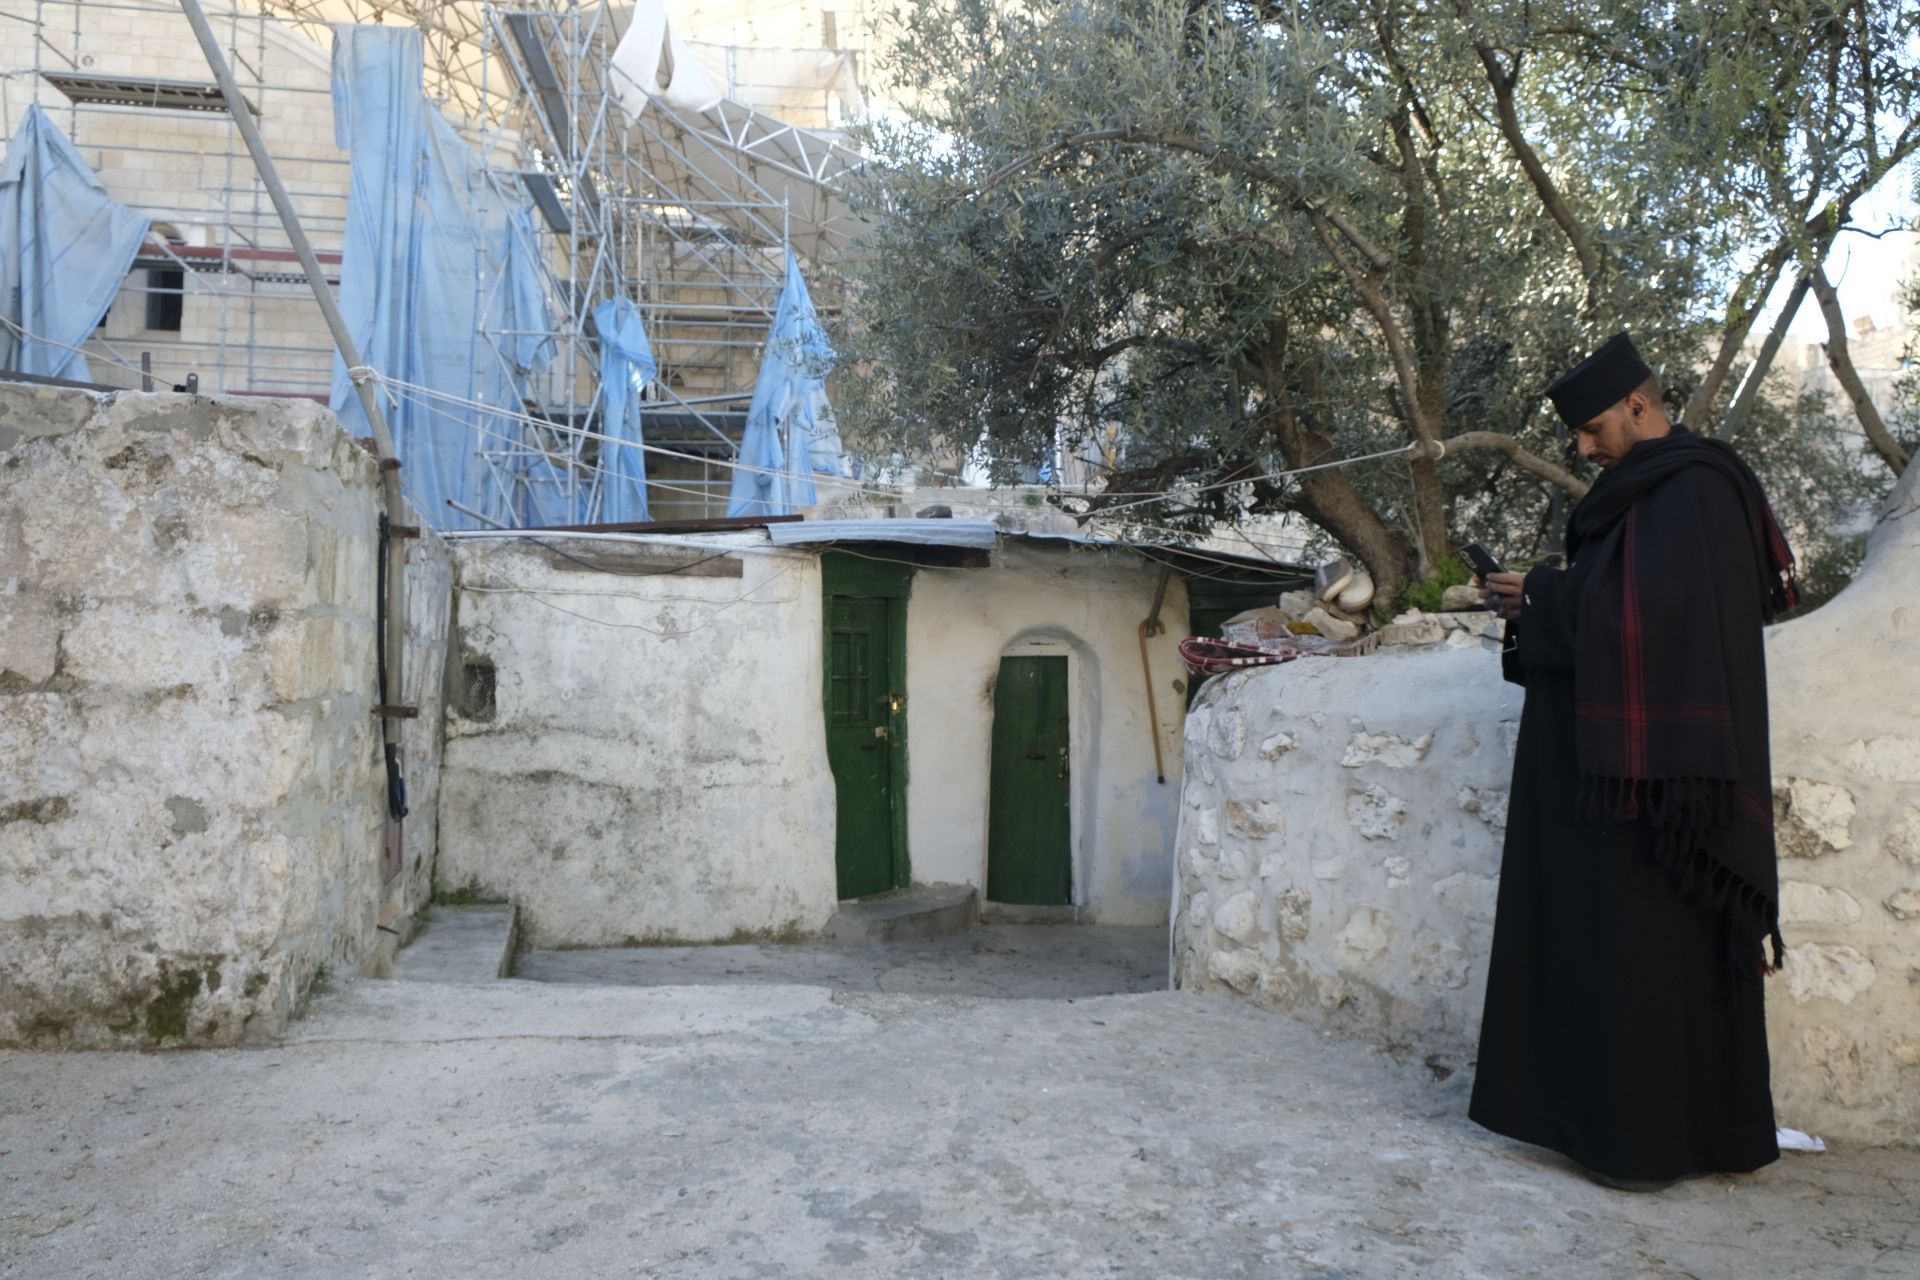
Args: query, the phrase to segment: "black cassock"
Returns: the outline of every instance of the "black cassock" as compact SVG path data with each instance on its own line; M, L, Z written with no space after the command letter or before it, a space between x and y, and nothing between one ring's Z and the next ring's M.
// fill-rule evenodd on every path
M1471 1116L1490 1130L1555 1150L1614 1178L1660 1180L1697 1173L1750 1171L1777 1158L1763 1002L1764 939L1771 934L1778 955L1761 623L1781 606L1766 541L1778 533L1757 486L1729 450L1679 429L1673 441L1644 441L1604 477L1575 515L1570 568L1529 573L1523 614L1510 628L1505 674L1525 688Z

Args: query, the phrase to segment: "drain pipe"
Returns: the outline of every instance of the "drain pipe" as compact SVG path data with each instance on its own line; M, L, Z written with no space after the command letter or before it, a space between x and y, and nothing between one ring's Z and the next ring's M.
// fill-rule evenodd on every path
M1166 781L1162 747L1157 718L1156 698L1149 657L1148 640L1166 632L1160 616L1171 573L1171 565L1163 565L1149 614L1139 625L1138 632L1141 658L1146 689L1150 732L1152 737L1157 779L1163 785Z
M417 716L417 708L403 704L402 689L404 667L406 538L419 537L420 529L409 521L400 483L400 464L371 373L362 364L360 355L220 45L198 0L179 0L219 86L351 377L373 432L385 509L381 521L381 599L375 603L385 625L380 640L380 695L373 713L380 718L388 778L389 821L396 825L407 812L399 771L401 740L399 721ZM388 872L396 870L390 856Z

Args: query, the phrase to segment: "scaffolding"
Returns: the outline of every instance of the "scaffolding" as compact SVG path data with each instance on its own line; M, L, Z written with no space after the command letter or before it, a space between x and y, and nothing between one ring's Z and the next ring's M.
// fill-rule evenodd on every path
M640 307L660 368L644 392L650 504L656 520L722 515L763 345L790 249L805 261L830 315L838 290L824 262L849 234L830 187L855 158L833 135L795 129L732 101L701 113L656 102L615 61L633 7L602 0L248 0L211 15L249 106L261 119L310 237L335 284L345 238L350 159L333 148L327 58L334 22L417 23L425 38L427 93L498 179L531 199L552 329L538 333L482 332L482 348L510 366L505 347L530 336L550 342L553 360L540 374L511 370L524 398L511 430L474 430L474 442L520 523L540 485L591 520L599 482L596 306L624 296ZM116 199L153 217L155 228L104 325L86 345L97 378L114 386L196 387L238 395L328 397L334 352L222 96L208 82L180 10L166 0L35 0L0 16L8 115L32 100L54 115Z

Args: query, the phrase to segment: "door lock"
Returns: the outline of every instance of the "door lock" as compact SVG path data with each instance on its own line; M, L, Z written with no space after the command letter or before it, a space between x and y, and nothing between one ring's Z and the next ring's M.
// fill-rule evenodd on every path
M904 695L897 693L890 693L885 696L890 714L897 715L901 713L904 707L905 699Z

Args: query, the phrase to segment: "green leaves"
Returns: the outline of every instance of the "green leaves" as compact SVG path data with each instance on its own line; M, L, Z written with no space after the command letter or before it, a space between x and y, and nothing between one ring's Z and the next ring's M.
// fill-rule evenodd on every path
M1916 72L1895 56L1920 22L1894 4L1652 5L1574 0L1431 5L1399 0L1297 0L1287 5L1101 0L1034 6L959 0L910 5L886 70L909 115L867 135L874 162L858 195L875 228L858 263L849 347L868 375L847 389L850 430L894 448L966 453L984 445L1001 477L1050 458L1059 441L1120 434L1118 487L1206 483L1471 431L1500 432L1548 460L1575 467L1540 398L1546 384L1609 333L1626 326L1684 400L1729 323L1762 302L1740 291L1745 271L1836 188L1884 160L1900 109L1913 114ZM1382 579L1417 576L1458 533L1478 533L1518 558L1543 554L1558 541L1547 493L1502 453L1461 451L1436 467L1368 464L1314 482L1223 488L1166 509L1200 521L1296 507L1323 524ZM1814 450L1816 428L1781 446Z

